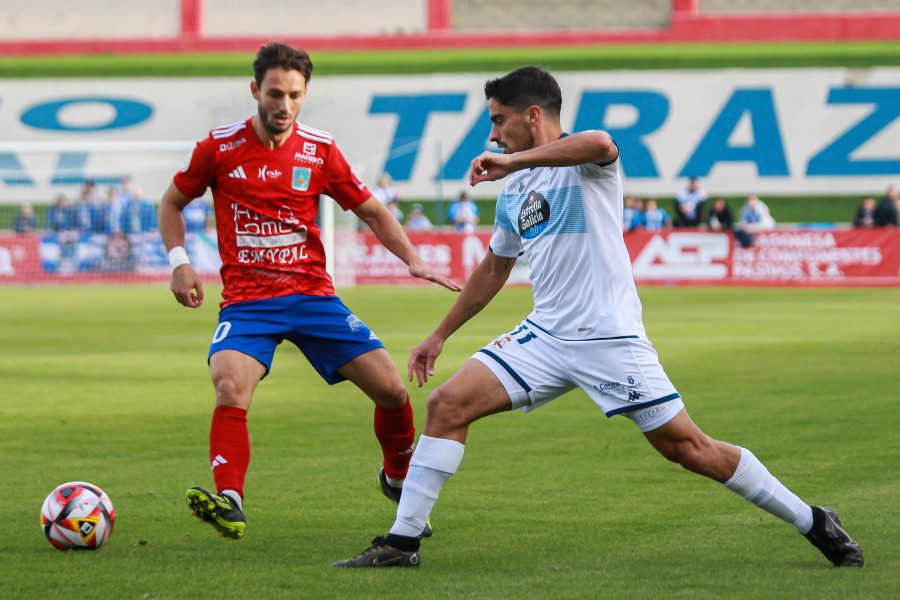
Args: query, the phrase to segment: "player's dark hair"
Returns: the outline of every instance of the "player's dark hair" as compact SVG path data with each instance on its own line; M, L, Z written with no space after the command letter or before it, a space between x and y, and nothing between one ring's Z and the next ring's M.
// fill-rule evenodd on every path
M261 47L253 64L256 83L260 87L268 70L272 68L281 68L287 71L296 70L300 72L308 83L311 77L313 67L310 57L304 50L292 47L282 43L273 41Z
M538 106L544 111L558 117L560 113L562 101L562 95L558 84L552 75L540 67L534 66L527 66L519 68L500 78L488 81L484 86L486 99L495 98L501 105L510 106L521 112L534 105Z

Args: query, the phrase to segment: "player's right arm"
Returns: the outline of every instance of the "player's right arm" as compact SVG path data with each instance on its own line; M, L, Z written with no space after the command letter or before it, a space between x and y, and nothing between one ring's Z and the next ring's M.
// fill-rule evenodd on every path
M185 242L185 224L182 213L183 209L192 199L182 193L173 182L165 192L158 208L158 226L167 252L179 247L183 250ZM177 301L184 306L195 308L201 306L204 299L201 280L188 262L179 266L173 270L170 287Z
M501 289L507 280L516 261L516 257L506 257L498 256L489 249L487 255L472 273L459 295L456 301L434 332L413 349L408 365L409 380L412 381L414 373L420 388L434 373L434 364L441 351L446 340L465 323L481 311Z

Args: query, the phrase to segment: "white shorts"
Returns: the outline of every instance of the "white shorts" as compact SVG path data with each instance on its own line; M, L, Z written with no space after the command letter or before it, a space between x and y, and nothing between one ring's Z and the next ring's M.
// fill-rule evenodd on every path
M583 390L609 418L620 413L633 420L643 433L658 428L673 418L684 406L679 394L667 376L651 343L636 336L582 340L564 340L551 335L526 318L514 331L499 337L471 357L486 365L503 384L515 408L520 408L526 412L543 405L577 387Z

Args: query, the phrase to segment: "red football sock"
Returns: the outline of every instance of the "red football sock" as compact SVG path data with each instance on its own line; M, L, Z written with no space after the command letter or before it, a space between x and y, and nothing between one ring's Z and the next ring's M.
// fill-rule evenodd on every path
M375 434L381 445L384 458L383 464L385 473L388 477L395 479L405 479L408 470L415 438L415 431L412 407L407 396L407 402L400 408L386 408L375 405L374 422Z
M231 406L217 406L213 414L209 442L209 454L216 486L218 492L228 489L237 491L242 499L245 478L250 459L250 445L247 424L247 410Z

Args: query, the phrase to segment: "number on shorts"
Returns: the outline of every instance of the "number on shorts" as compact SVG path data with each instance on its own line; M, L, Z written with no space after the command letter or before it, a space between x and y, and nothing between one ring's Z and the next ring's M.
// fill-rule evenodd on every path
M520 344L524 344L531 340L536 338L537 337L535 333L531 332L530 331L527 335L521 338L517 338L516 341Z
M216 343L220 342L226 338L229 332L231 327L231 322L224 321L218 324L216 329L211 343L215 344Z

